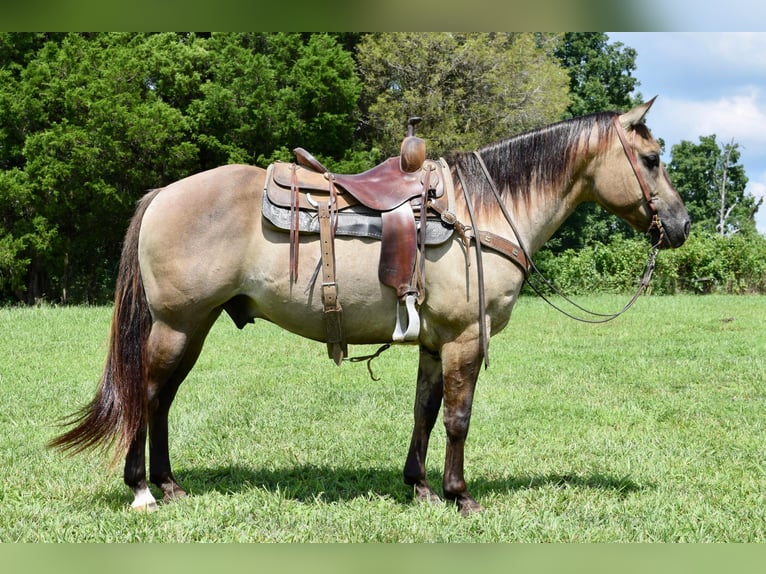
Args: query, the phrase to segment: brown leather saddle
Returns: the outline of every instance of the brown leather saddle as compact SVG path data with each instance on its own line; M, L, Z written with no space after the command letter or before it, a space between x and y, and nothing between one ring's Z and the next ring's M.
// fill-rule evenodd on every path
M350 215L356 216L356 228L377 227L367 222L359 223L359 217L378 220L381 251L378 269L378 280L394 289L398 298L396 326L392 336L392 342L416 341L419 335L420 322L416 305L423 294L424 256L425 244L448 240L453 231L449 225L440 225L442 233L429 232L428 217L440 224L442 212L453 213L454 195L449 169L444 160L435 161L425 160L425 141L414 136L414 123L411 119L407 137L403 141L400 155L386 160L369 170L358 174L334 174L328 170L308 152L301 148L294 149L297 163L278 162L269 166L265 184L264 203L264 216L271 220L266 213L267 204L289 210L289 225L276 226L290 232L290 281L297 281L299 234L304 230L318 228L322 248L320 261L312 281L316 280L321 269L321 289L329 354L339 365L347 351L341 328L341 308L335 275L334 238L339 231L339 221ZM376 237L376 233L355 232L349 233ZM428 207L438 204L438 210L432 211ZM319 223L312 228L303 222Z

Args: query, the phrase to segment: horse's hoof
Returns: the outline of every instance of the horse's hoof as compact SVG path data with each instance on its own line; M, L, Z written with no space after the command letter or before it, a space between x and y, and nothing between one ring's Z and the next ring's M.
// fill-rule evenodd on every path
M157 511L159 507L156 502L150 502L143 504L139 503L137 505L135 501L131 506L131 510L138 512L144 512L149 513Z
M428 486L415 486L415 497L418 502L422 503L439 504L442 502L440 497Z
M179 488L178 489L174 489L172 493L166 493L163 497L163 504L171 503L178 500L183 499L188 497L188 493Z
M466 517L483 512L485 510L483 506L470 497L468 497L465 499L456 501L458 508L460 512L461 516Z
M143 488L135 490L134 499L130 507L134 510L141 512L155 512L158 508L157 503L154 497L148 489L149 488Z

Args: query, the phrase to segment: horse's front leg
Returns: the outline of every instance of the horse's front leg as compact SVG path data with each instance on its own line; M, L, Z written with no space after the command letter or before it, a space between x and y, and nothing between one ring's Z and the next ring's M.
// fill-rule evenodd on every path
M421 346L414 411L414 424L410 447L404 469L404 482L414 488L416 498L421 501L440 502L439 497L430 486L426 477L426 458L430 435L438 415L442 400L443 390L442 365L439 355L431 352Z
M444 497L456 503L463 516L483 510L482 506L469 494L464 477L464 449L470 421L474 393L482 358L477 341L446 344L442 351L444 390L444 407L443 418L447 438L443 484Z

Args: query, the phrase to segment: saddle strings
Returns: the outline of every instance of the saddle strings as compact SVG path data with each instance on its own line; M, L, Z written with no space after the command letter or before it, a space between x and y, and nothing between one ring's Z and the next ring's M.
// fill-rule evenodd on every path
M471 224L474 238L476 253L478 284L479 322L479 332L483 355L485 368L489 367L489 337L486 330L486 307L484 285L483 260L481 242L478 236L479 230L475 217L471 200L458 161L455 166L462 190ZM466 251L466 258L468 262L468 254Z

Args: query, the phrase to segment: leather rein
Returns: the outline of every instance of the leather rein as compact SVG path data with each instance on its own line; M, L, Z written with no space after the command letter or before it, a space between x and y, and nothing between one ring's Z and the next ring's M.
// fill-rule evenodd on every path
M596 324L610 321L618 317L631 308L649 284L655 267L658 248L666 235L655 202L645 178L639 167L634 147L628 138L616 114L613 123L625 153L641 189L645 201L652 215L651 222L646 232L648 234L656 228L659 236L657 243L652 246L644 273L636 292L627 304L618 312L606 314L594 312L586 309L570 299L546 278L535 264L526 248L509 212L502 199L495 183L478 151L472 152L478 162L498 204L518 243L526 267L519 265L525 273L525 279L535 293L551 306L568 317L581 322ZM476 236L477 269L479 284L479 329L484 358L485 368L489 366L488 353L488 337L485 320L486 312L481 244L480 238ZM570 304L592 318L579 317L561 308L548 299L537 287L530 282L530 270L534 271L547 286ZM456 172L460 181L473 229L478 230L462 172L456 163ZM518 258L514 262L518 264Z

